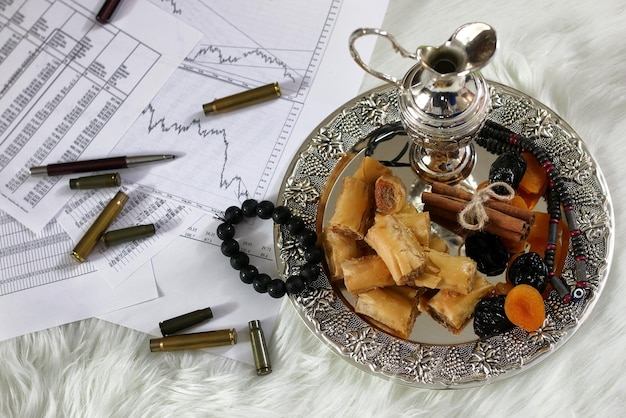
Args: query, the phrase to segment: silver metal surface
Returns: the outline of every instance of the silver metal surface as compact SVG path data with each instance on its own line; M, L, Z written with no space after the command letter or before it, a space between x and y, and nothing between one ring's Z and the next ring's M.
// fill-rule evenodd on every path
M47 175L47 167L45 166L38 166L34 167L31 167L30 170L30 174L33 175Z
M377 71L367 65L360 56L356 47L356 41L362 37L371 35L378 36L388 39L395 51L403 58L408 58L413 60L417 59L417 53L412 53L402 47L391 34L383 30L375 28L361 28L354 31L349 38L349 50L354 61L366 72L384 81L388 81L394 84L398 87L402 87L400 80L394 76Z
M399 45L392 36L383 31L375 29L361 29L354 32L350 39L350 49L354 60L367 72L379 78L393 82L398 88L398 102L401 120L409 136L419 149L411 154L414 160L412 166L425 181L438 181L450 184L459 183L471 172L474 150L470 143L481 128L489 113L491 104L487 84L478 70L487 64L497 49L497 40L495 30L487 24L478 22L466 24L458 28L448 40L439 46L419 46L415 54L410 54ZM355 41L364 35L377 35L389 39L394 49L403 57L416 59L416 63L405 75L400 83L395 77L378 72L364 64L356 51Z
M614 247L615 222L609 192L600 169L583 142L568 124L543 104L520 92L494 82L489 82L493 108L489 115L490 119L516 132L533 138L550 155L574 201L574 212L583 237L587 257L588 293L583 300L564 304L555 290L545 299L547 319L538 331L529 333L518 328L482 341L477 338L470 324L456 337L425 315L419 316L409 340L403 340L388 334L355 313L348 295L341 288L331 284L325 271L301 293L290 297L293 306L313 333L341 357L356 367L380 377L414 387L437 389L478 386L508 378L536 365L565 344L583 323L596 304L607 280ZM384 86L352 100L321 123L304 143L287 171L277 203L286 206L319 233L333 208L338 180L351 173L369 148L368 136L382 128L400 124L397 87ZM275 239L279 270L284 277L297 273L306 260L294 237L285 230L277 227ZM374 158L392 159L407 142L406 136L396 135L376 147ZM476 166L467 181L475 184L486 178L490 163L496 158L478 146ZM426 186L416 178L410 168L394 168L394 172L411 184L411 196L418 205L420 192ZM571 289L576 285L574 254L570 252L566 260L562 276ZM453 243L456 236L448 236L449 242ZM494 282L503 280L495 276Z
M491 59L495 53L498 46L497 38L495 30L488 24L481 22L474 22L460 26L450 38L448 42L451 47L464 51L461 55L464 59L464 63L457 65L458 70L470 72L478 70L485 66Z

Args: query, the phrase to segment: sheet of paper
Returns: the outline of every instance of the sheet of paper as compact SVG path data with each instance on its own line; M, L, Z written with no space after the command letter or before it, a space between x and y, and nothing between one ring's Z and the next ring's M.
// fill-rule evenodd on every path
M159 299L99 317L158 336L158 321L208 306L215 307L216 317L197 329L236 328L245 342L247 321L261 319L266 335L270 339L280 302L254 292L251 286L243 284L220 251L215 229L218 223L212 215L231 205L238 205L248 197L275 200L284 174L301 143L327 115L356 95L363 76L362 70L351 60L347 45L350 33L358 27L379 27L386 6L385 2L344 0L308 1L280 0L270 4L239 1L213 2L198 0L177 3L153 0L158 5L205 32L205 36L114 149L139 152L154 144L183 153L183 157L157 170L133 170L129 177L146 188L168 195L172 199L205 211L207 215L154 258L155 276L162 294ZM207 117L202 114L202 104L221 97L278 80L284 93L280 99L230 113ZM276 274L270 222L259 222L238 226L237 237L256 265L269 274ZM249 345L243 342L231 347L213 351L244 362L252 363ZM360 52L366 61L374 44L368 44Z
M112 23L103 26L93 19L101 4L101 0L27 0L20 2L3 2L0 6L0 136L0 194L5 210L32 230L40 231L72 196L67 186L67 177L30 176L29 167L59 162L105 157L190 50L200 39L200 33L145 1L123 2ZM156 152L158 147L152 144L150 153ZM125 155L129 150L117 150Z
M73 276L51 284L32 286L24 290L0 296L0 317L4 319L0 324L0 340L4 340L71 322L93 317L100 314L150 300L159 297L151 264L147 263L139 269L126 281L114 289L95 271Z

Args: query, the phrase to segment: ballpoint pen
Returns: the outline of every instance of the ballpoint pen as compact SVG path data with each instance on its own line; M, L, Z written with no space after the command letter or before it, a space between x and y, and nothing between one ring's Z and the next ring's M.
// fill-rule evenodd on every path
M53 176L66 174L107 170L114 170L144 164L174 159L177 156L168 154L162 155L126 156L79 161L51 164L44 166L30 167L30 175L48 175Z
M121 1L122 0L106 0L96 16L96 20L103 24L107 23L111 20Z

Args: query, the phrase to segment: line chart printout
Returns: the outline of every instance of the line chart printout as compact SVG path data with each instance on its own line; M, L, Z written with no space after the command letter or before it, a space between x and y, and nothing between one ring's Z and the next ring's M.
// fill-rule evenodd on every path
M341 0L323 0L314 6L306 2L281 0L269 3L254 4L241 0L230 3L199 1L194 7L192 2L185 4L183 9L172 3L171 10L192 25L199 28L205 27L204 38L183 61L181 68L218 80L243 87L253 87L273 81L280 82L283 95L303 102L310 87L340 10ZM203 16L209 16L213 24L203 26Z
M111 152L136 152L153 148L174 150L183 156L156 171L135 170L129 179L145 186L174 196L209 212L218 212L230 205L239 203L247 198L263 199L302 110L343 4L340 0L278 0L270 3L235 0L227 2L211 2L204 0L174 2L157 0L153 2L191 25L203 30L205 36L185 59L177 71ZM273 82L279 82L283 96L279 99L241 110L207 117L202 112L202 103Z
M67 0L28 0L24 1L0 1L0 193L8 213L34 231L40 231L72 196L61 177L30 176L29 167L59 162L106 156L118 140L199 39L199 33L146 2L130 2L111 24L101 25L93 19L100 4L98 0L75 1Z

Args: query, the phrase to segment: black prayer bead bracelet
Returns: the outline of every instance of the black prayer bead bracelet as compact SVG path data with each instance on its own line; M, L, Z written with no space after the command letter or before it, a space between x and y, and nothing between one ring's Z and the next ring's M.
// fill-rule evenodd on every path
M224 222L217 226L217 236L222 240L221 253L230 258L231 267L239 271L239 276L242 282L253 285L254 290L260 293L267 293L274 298L281 298L286 294L293 295L298 294L306 288L307 284L317 279L320 273L320 268L318 264L324 256L323 249L317 244L317 234L306 227L302 218L292 215L291 211L286 206L276 206L270 201L265 200L258 203L255 199L247 199L242 203L241 207L233 206L228 207L220 219ZM234 239L235 233L235 226L247 218L257 217L264 220L271 219L277 224L283 226L288 233L294 236L297 244L302 250L306 263L300 266L299 273L292 275L285 281L278 278L272 279L268 274L260 273L256 267L250 264L249 256L241 250L238 242Z

